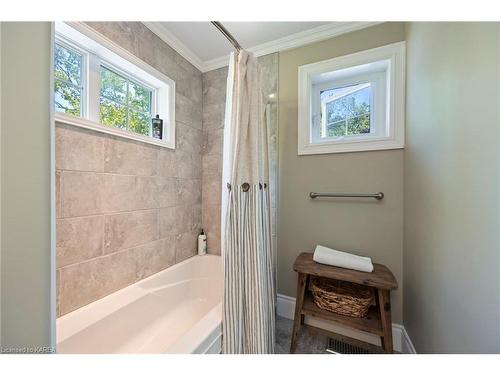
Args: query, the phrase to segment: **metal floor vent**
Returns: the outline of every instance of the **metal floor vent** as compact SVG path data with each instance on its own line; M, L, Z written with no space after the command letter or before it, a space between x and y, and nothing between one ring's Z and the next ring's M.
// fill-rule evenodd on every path
M327 339L327 346L326 351L333 354L373 354L365 348L360 347L349 343L344 342L340 340L332 338Z

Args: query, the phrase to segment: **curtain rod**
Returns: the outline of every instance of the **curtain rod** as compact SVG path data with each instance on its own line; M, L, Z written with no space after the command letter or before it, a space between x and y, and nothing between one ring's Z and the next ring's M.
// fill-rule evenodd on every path
M242 47L230 33L220 22L216 21L211 21L211 22L228 40L237 50L237 51L241 51Z

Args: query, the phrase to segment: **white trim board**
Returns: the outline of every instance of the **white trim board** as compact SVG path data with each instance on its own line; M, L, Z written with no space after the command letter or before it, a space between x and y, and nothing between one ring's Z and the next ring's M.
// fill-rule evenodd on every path
M1 76L2 68L2 32L1 34L2 28L2 22L0 22L0 271L1 269L1 265L2 249L1 242L2 234L1 211L2 213L1 206L1 173L2 169L1 158L1 141L2 139L1 134L2 124L1 126L2 110L2 89L1 91L2 83L2 74ZM1 316L2 306L2 295L1 291L2 289L1 276L0 278L0 347L2 347L2 322Z
M306 323L310 325L360 340L368 342L375 345L380 345L380 338L375 335L346 327L336 323L310 317L306 317ZM392 323L392 330L394 350L406 354L416 354L415 349L403 325ZM295 303L295 298L286 295L278 294L277 297L277 315L292 320L294 319Z
M280 52L335 37L344 34L373 26L382 22L331 22L331 23L293 34L271 41L245 48L248 52L253 52L256 57L261 56L276 52ZM143 22L144 25L202 72L205 72L220 68L228 65L229 59L229 55L209 60L204 61L197 56L193 51L158 22Z
M56 146L55 121L55 106L52 104L55 102L54 83L54 59L51 58L49 75L50 85L50 112L49 116L50 128L50 314L51 318L50 325L50 345L56 353L56 329L57 307L57 288L56 261L57 256L56 247L57 247L56 234L56 156L55 152ZM51 21L51 35L50 56L54 56L55 38L55 23Z

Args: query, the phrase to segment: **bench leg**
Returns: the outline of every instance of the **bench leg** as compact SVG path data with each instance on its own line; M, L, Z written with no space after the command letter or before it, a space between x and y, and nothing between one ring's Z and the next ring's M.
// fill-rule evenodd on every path
M378 299L377 304L379 308L382 326L383 334L381 337L382 347L386 353L392 354L393 352L392 327L391 310L390 295L390 291L386 290L377 289L377 295Z
M291 341L290 352L292 355L296 349L296 342L298 334L302 319L301 317L301 313L303 305L307 278L307 274L298 273L298 279L296 297L296 302L295 311Z

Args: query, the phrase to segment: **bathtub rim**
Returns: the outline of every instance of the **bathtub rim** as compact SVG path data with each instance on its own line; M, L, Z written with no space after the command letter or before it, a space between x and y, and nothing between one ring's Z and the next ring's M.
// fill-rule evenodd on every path
M166 273L174 271L181 267L185 267L191 263L200 260L200 258L219 258L222 265L222 259L220 255L210 254L204 255L195 255L189 258L127 286L101 298L66 314L56 319L56 354L58 344L86 329L116 311L144 296L151 294L150 289L141 287L141 283L145 283ZM213 308L198 322L187 333L192 332L194 328L207 318L208 315L212 315L218 307L220 312L222 303L219 303ZM213 321L211 326L215 328Z

